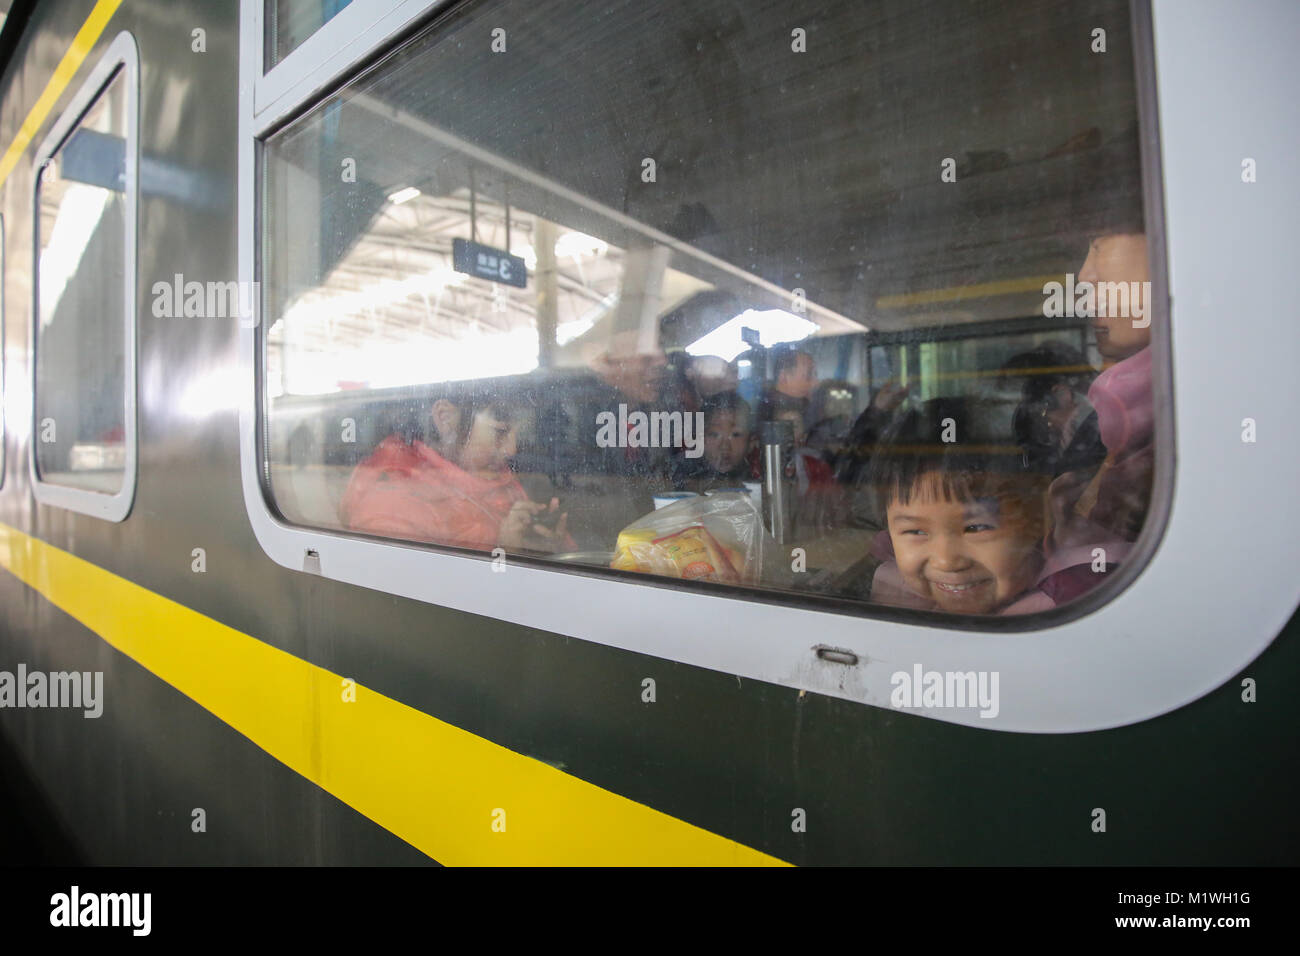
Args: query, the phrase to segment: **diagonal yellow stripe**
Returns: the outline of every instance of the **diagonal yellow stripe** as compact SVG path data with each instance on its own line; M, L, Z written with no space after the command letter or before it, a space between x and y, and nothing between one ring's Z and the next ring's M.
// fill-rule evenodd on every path
M40 129L47 116L77 72L123 0L99 0L75 36L71 45L59 63L44 90L26 116L15 137L0 160L0 187L5 182Z
M298 773L434 859L450 865L781 865L782 861L608 791L474 735L358 684L355 702L344 701L342 677L271 646L16 529L0 524L0 564L59 608ZM505 832L492 829L496 810L504 810Z
M1040 293L1047 282L1064 280L1064 274L1012 279L911 293L884 296L876 299L876 308L889 309L925 305L1031 292Z
M234 728L284 764L435 859L447 864L736 864L779 865L781 861L627 799L487 741L361 686L355 687L355 703L344 700L342 677L277 649L8 526L0 525L0 564L89 629ZM9 176L123 0L99 0L0 161L0 185Z

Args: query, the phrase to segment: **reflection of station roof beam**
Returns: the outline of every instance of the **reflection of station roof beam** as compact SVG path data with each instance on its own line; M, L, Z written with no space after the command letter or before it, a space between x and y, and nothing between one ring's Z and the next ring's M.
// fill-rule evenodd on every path
M416 115L363 92L352 97L348 105L371 112L383 125L408 129L427 140L444 146L472 161L537 189L550 197L570 203L628 231L643 241L667 247L695 265L700 278L722 287L724 277L740 280L747 289L761 290L776 302L789 303L792 297L791 291L638 221L616 210L435 126ZM808 299L806 303L808 313L817 320L821 332L828 333L864 332L867 326Z

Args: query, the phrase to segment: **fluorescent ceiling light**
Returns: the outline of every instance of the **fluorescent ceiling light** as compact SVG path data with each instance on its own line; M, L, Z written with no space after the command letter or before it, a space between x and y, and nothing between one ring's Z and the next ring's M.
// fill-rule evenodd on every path
M407 187L388 195L387 199L394 204L401 204L413 199L421 194L420 189L413 187Z

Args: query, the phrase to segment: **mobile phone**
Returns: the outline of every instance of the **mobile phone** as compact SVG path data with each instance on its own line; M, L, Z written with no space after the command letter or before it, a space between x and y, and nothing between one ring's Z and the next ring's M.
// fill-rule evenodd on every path
M553 510L549 510L539 513L532 518L532 524L554 531L564 513L563 507L558 507Z

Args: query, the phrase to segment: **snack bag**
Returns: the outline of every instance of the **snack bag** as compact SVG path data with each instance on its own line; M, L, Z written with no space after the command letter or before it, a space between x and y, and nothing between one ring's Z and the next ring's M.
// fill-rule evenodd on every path
M642 516L620 533L610 567L683 579L746 584L757 583L761 570L765 534L757 508L748 493L718 493L710 496L685 499Z
M638 563L633 546L638 546L636 550L644 550L639 546L646 546L651 544L658 533L651 529L636 530L626 529L619 535L616 545L616 556L610 567L618 569L644 572L649 573L651 569Z
M677 577L690 580L709 580L721 583L738 583L739 579L737 572L723 549L702 525L696 525L675 533L652 541L673 563Z

